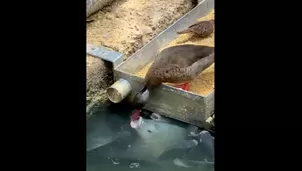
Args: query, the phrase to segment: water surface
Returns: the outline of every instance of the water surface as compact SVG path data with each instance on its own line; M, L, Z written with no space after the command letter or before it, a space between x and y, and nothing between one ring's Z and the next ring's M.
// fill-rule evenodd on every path
M112 105L101 108L92 116L87 121L87 155L86 157L87 163L86 167L88 171L97 171L106 170L123 171L136 169L141 170L160 171L175 170L196 170L203 171L201 170L214 171L214 153L213 145L209 145L212 140L210 137L203 140L203 142L192 148L172 149L165 151L158 157L154 157L151 153L157 150L157 145L155 140L152 145L147 143L145 144L136 131L130 127L130 117L132 109L121 105L112 104ZM173 120L173 124L186 128L189 125ZM189 136L185 138L190 138Z

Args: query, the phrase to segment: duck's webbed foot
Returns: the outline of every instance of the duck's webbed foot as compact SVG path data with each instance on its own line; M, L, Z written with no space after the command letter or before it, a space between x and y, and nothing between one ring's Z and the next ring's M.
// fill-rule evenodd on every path
M183 84L175 85L176 88L180 88L187 91L190 91L190 83L185 83Z
M185 83L184 86L184 90L189 91L190 91L190 83Z

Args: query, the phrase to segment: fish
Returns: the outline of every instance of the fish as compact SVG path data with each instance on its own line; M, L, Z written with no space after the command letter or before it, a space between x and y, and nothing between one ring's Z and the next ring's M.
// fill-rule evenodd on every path
M186 149L194 147L198 145L198 141L194 139L187 139L188 133L186 127L182 127L174 124L170 124L167 120L163 119L159 114L153 113L150 117L151 119L144 118L135 114L135 117L132 117L130 123L131 127L135 130L140 138L133 146L137 149L135 150L140 152L146 152L146 154L153 158L157 158L161 156L165 152L172 149Z
M210 155L210 156L214 158L214 140L215 138L208 132L210 131L204 130L203 130L198 133L193 133L192 131L191 136L196 137L199 143L199 144L203 145L203 149L205 149Z

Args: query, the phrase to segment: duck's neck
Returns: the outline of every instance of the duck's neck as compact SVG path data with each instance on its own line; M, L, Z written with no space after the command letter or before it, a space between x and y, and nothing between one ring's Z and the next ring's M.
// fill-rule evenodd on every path
M135 95L134 100L134 105L137 107L143 107L146 103L148 101L149 95L148 85L146 83L143 88Z

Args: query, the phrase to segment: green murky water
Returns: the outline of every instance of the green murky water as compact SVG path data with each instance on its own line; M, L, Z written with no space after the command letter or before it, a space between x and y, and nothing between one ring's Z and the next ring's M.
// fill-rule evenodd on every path
M214 171L214 151L211 137L204 139L197 146L189 148L163 148L165 141L161 141L164 137L168 137L167 130L169 130L169 135L173 134L177 137L181 129L188 129L188 125L173 120L173 125L179 126L179 128L160 125L159 130L157 134L153 133L148 134L152 141L142 139L137 132L137 131L130 127L130 116L132 110L124 106L116 105L110 105L102 108L87 120L87 166L86 164L87 171L97 171L106 170L123 171L136 169L141 170L155 170L159 171L164 170L201 170ZM172 140L182 143L182 139L190 139L190 136L186 136ZM155 157L154 153L158 154L158 151L161 155ZM158 128L156 126L150 125L154 128Z

